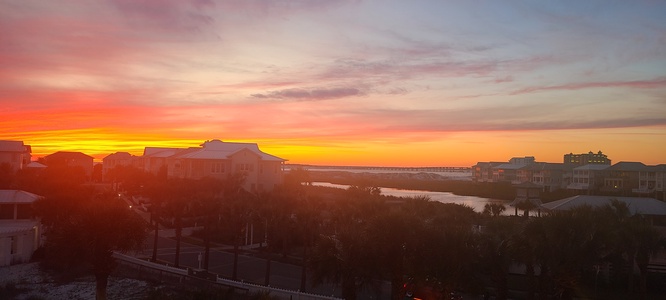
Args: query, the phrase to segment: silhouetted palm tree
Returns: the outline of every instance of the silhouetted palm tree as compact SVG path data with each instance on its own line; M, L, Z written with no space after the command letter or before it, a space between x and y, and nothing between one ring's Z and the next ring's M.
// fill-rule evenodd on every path
M90 194L85 192L70 198L46 198L38 200L36 204L36 212L45 220L47 243L47 260L51 265L74 269L78 265L85 263L91 266L96 280L96 299L106 299L106 292L108 277L115 266L115 260L112 256L113 251L121 251L138 250L142 245L146 231L146 225L144 221L129 209L125 203L117 198L116 194ZM76 204L72 206L64 206L52 204L62 204L65 200ZM67 209L64 214L59 214L57 210ZM60 217L53 218L56 214Z

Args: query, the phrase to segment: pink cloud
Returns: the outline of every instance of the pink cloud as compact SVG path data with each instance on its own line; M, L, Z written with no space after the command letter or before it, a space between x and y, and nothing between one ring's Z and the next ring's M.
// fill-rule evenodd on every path
M530 93L543 91L558 90L577 90L593 88L622 88L645 89L663 88L666 87L666 77L661 77L651 80L621 81L595 82L573 83L561 85L551 86L531 87L515 91L511 93L513 95Z
M257 98L286 99L305 100L322 100L342 98L356 96L360 96L364 94L362 90L352 87L342 87L338 88L327 88L303 89L296 88L273 91L262 94L253 94L252 97Z

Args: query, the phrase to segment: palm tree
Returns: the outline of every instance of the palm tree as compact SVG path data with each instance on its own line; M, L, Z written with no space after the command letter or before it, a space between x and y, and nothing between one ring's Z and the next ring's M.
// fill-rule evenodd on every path
M513 251L517 247L512 247L513 241L519 225L515 218L493 218L486 226L486 230L480 234L478 242L481 270L485 273L490 275L491 280L495 285L498 300L503 300L508 298L508 277L509 269L514 257Z
M639 295L640 299L645 299L647 286L646 288L648 267L651 255L657 252L665 243L665 241L657 230L640 217L639 216L633 219L635 223L630 229L634 237L636 246L635 257L634 259L639 269L640 274L639 281Z
M208 270L209 266L211 241L213 228L216 222L215 217L219 218L223 197L224 183L218 179L212 178L203 178L196 182L197 184L197 190L195 196L196 200L196 207L198 211L197 215L203 218L203 236L204 246L203 269Z
M82 199L74 197L67 199L49 198L41 199L36 203L37 213L47 221L45 234L47 238L47 261L54 266L59 266L69 269L84 263L90 265L96 280L96 299L106 299L106 291L109 275L115 267L115 260L112 256L113 251L121 251L138 250L142 245L147 228L145 222L128 208L126 204L112 194L102 194L96 195L86 194ZM74 202L75 206L66 211L66 217L51 217L67 206L52 205L54 201L68 200Z
M496 217L501 215L506 209L506 208L503 204L499 203L487 203L484 205L484 209L482 213L482 214Z
M309 260L311 264L314 284L319 284L325 282L330 282L340 284L342 296L345 299L352 300L357 299L357 292L364 286L370 283L375 276L378 268L377 260L373 258L374 252L363 229L355 226L351 226L341 230L335 235L323 235L318 238L313 248Z

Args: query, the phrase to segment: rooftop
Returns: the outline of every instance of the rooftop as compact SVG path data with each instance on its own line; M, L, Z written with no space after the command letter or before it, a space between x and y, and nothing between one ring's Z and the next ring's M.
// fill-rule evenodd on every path
M41 196L28 192L20 190L0 190L0 203L32 203L41 197Z
M28 146L24 145L23 141L18 141L0 140L0 151L7 152L30 152Z

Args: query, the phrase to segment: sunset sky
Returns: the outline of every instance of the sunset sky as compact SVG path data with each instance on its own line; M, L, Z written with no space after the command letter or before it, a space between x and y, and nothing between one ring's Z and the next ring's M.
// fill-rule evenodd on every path
M295 163L345 165L434 166L470 166L479 161L505 161L514 156L535 156L538 161L561 162L563 154L602 150L612 161L641 161L647 164L666 163L666 1L486 1L244 0L212 1L154 0L64 1L0 0L0 140L21 140L32 146L34 158L62 150L85 152L98 160L111 153L124 150L140 156L145 146L192 147L210 139L258 143L262 150Z

